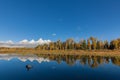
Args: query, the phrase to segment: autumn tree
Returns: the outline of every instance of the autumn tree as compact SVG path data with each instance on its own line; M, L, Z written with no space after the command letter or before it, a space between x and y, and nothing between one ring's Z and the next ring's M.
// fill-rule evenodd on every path
M84 49L92 50L90 49L94 50L98 49L96 50L103 49L120 49L120 38L113 40L109 43L107 40L105 41L95 39L97 38L91 37L87 40L87 43L86 40L80 40L80 42L75 42L74 39L70 38L68 39L64 42L63 42L59 40L55 42L51 42L48 44L42 44L35 47L36 50L68 50L70 49L75 50L73 49L77 50L81 50L79 49L86 50ZM4 49L5 48L0 48L0 49ZM7 49L6 47L5 49Z
M120 49L120 38L116 39L118 40L118 49Z
M108 41L106 41L108 40L104 41L104 49L108 49L109 47Z
M56 43L57 45L57 47L60 51L62 47L62 44L60 40L59 39Z
M79 50L81 46L80 43L74 43L75 49L78 50Z
M97 49L96 48L96 43L97 39L93 37L90 37L91 42L92 40L92 45L91 45L93 50Z
M87 49L91 50L91 46L90 39L88 39L87 42Z
M66 40L66 45L67 49L74 49L74 40L71 38Z
M54 50L54 42L50 42L49 44L49 48L50 50Z
M81 49L85 49L83 50L87 49L87 47L86 40L83 40L81 43Z
M118 42L119 44L118 40L112 40L110 43L110 49L118 49Z
M96 49L104 49L105 42L104 42L101 40L97 40L96 47ZM106 42L106 46L107 48L107 44Z

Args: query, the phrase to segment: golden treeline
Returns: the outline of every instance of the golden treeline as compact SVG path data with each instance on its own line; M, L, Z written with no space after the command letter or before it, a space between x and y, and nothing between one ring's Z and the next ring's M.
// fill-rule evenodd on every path
M108 49L112 50L115 49L119 49L120 47L120 38L113 40L109 42L106 40L104 41L96 39L98 38L91 37L86 40L80 40L79 42L75 42L73 38L70 38L63 42L61 40L57 40L59 41L48 43L50 44L39 45L36 47L35 48L35 49L48 50L93 50Z

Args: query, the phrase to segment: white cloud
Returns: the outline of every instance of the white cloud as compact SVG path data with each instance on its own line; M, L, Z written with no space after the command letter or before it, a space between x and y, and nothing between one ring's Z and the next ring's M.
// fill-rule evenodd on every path
M45 44L47 44L51 42L51 40L43 40L41 37L40 39L36 41L32 39L33 40L28 41L30 40L25 39L19 42L19 44L42 44L40 45Z
M11 40L7 40L9 41L6 41L6 43L11 44L15 43Z
M31 44L36 44L36 41L32 39L32 40L28 42Z
M11 40L7 40L9 41L0 41L0 43L4 43L13 44L13 41Z
M29 42L27 39L25 39L19 42L21 44L25 44Z
M53 32L52 36L56 36L55 32L54 34Z
M38 45L48 44L52 41L48 39L49 40L43 40L41 37L40 39L36 41L32 39L33 40L29 40L25 39L18 42L14 42L10 40L8 41L0 41L0 47L36 47Z

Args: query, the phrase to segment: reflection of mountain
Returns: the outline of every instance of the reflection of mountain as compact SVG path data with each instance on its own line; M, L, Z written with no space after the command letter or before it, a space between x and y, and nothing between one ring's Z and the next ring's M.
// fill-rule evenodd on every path
M63 61L67 63L67 64L71 66L76 64L76 60L77 61L82 65L88 65L92 68L95 68L102 64L106 63L107 64L112 63L116 65L120 66L120 58L118 57L109 57L95 56L87 56L73 55L61 55L47 54L37 54L39 55L31 54L26 55L14 54L0 54L0 60L6 60L8 61L14 58L16 58L23 62L26 62L28 60L31 62L36 61L40 63L43 62L50 62L48 61L53 60L55 61L59 64Z
M49 55L45 54L39 54L36 56L40 56L50 59L48 60L53 60L58 62L59 65L62 61L63 61L70 65L71 66L76 64L76 61L79 61L81 65L88 65L92 68L95 68L99 66L100 65L105 63L106 64L112 63L116 65L120 66L120 57L110 57L96 56L89 56L85 55L87 56L73 55L61 55L47 54Z
M40 63L43 62L49 62L49 59L41 57L38 57L34 55L22 55L8 54L0 54L0 60L5 60L9 61L14 58L16 58L23 62L26 62L28 60L31 62L36 61Z

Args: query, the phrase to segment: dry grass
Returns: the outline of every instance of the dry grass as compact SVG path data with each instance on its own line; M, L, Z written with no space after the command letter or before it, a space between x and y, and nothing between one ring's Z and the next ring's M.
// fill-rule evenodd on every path
M14 49L10 49L4 50L5 49L1 50L0 49L0 54L8 53L11 54L9 53L23 54L28 54L32 53L33 54L53 54L68 55L83 55L98 56L111 56L109 57L115 56L120 57L120 50L43 50L29 49L16 49L18 50Z

